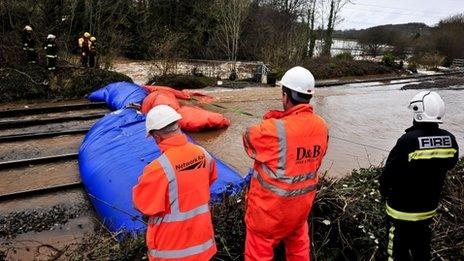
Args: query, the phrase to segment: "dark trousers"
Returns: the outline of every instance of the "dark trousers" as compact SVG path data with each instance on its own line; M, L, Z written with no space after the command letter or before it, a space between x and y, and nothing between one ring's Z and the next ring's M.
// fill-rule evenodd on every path
M96 66L96 59L95 54L89 53L89 67L91 68L95 68Z
M88 53L84 52L82 53L81 54L81 63L83 67L88 67L88 63L89 59L88 57Z
M35 50L28 50L26 51L27 61L30 63L36 63L37 58L37 54Z
M52 71L56 69L57 59L58 58L47 58L47 66L48 70Z
M402 261L424 261L431 260L431 229L430 227L431 219L419 221L407 221L397 220L389 217L388 238L388 245L387 251L389 259L387 260Z

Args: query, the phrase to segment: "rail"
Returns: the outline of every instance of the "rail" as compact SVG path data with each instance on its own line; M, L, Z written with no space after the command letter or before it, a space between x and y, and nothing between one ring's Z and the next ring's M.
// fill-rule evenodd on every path
M100 102L94 103L85 103L73 104L54 106L47 106L30 108L16 109L10 109L0 110L0 117L8 117L23 116L37 114L68 111L73 110L80 110L91 109L106 108L106 103Z

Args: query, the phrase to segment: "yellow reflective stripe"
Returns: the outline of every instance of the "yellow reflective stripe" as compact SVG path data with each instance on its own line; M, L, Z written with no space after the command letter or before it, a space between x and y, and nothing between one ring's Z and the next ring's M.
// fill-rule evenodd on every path
M395 228L393 224L392 222L389 231L389 239L388 243L387 252L389 257L388 260L393 260L393 247L394 241L393 243L394 238L394 234Z
M436 213L436 209L428 212L412 213L403 212L395 210L386 204L386 211L389 216L395 219L409 221L416 221L425 220L433 217Z
M457 151L457 150L453 148L449 148L445 149L441 148L439 149L435 149L417 150L408 154L408 161L422 159L443 158L450 158L454 157L454 156Z

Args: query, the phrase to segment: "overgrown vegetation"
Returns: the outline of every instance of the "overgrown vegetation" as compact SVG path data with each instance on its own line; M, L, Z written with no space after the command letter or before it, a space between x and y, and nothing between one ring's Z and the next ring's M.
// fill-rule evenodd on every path
M349 0L217 0L212 2L208 0L182 0L178 1L156 0L119 0L115 1L99 0L26 0L22 1L0 1L0 65L16 63L19 59L17 54L21 52L20 34L26 23L31 25L40 47L49 33L56 34L62 58L71 53L78 54L77 40L84 32L88 31L97 38L99 52L106 62L119 55L134 59L162 59L181 58L196 59L259 60L274 66L282 66L291 61L299 61L312 57L315 51L316 38L323 39L324 54L329 56L332 43L332 33L336 25L341 21L340 12ZM317 27L327 29L317 31Z
M128 76L122 74L101 69L88 69L72 67L61 67L55 73L51 73L45 68L36 64L29 64L25 66L19 66L0 68L0 102L7 102L31 99L61 99L82 98L87 94L110 83L115 82L122 81L133 82Z
M311 225L312 241L312 254L315 260L386 260L386 224L384 204L380 199L378 177L383 168L372 167L353 171L351 175L339 180L334 180L323 177L320 181L318 194L309 221ZM432 224L433 237L432 242L432 254L434 258L442 260L460 260L464 255L464 194L464 159L461 159L456 167L447 176L440 206ZM241 260L243 256L245 232L244 221L244 199L243 195L225 198L223 204L213 206L213 221L215 229L218 252L214 260ZM87 259L128 260L139 259L145 255L143 238L129 239L119 243L107 233L103 236L98 236L90 239L71 254L73 260ZM282 251L277 250L276 260L282 260Z

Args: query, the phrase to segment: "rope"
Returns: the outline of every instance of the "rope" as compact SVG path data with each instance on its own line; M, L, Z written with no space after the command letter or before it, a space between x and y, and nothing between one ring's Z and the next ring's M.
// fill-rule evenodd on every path
M139 221L147 225L147 222L146 222L138 216L133 215L130 213L111 204L97 197L90 193L88 193L89 196L98 201L109 207L114 209L115 210L127 215L128 216L134 221Z

